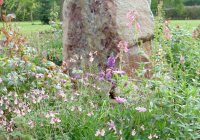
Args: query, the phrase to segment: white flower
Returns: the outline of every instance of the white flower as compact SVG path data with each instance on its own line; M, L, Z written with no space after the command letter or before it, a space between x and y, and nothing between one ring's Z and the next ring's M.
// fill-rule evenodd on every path
M143 124L140 128L144 131L145 129Z
M104 136L105 134L105 130L103 128L102 130L98 129L96 132L95 136L97 137L98 136Z
M138 107L134 109L138 110L136 111L142 112L146 112L147 109L143 107Z
M136 134L136 132L134 128L131 133L132 136L135 136Z

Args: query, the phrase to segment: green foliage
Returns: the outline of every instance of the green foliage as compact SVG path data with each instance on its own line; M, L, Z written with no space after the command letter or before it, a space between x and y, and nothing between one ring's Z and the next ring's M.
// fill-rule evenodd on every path
M3 6L4 11L6 11L6 13L15 13L17 16L17 21L26 21L41 20L43 23L48 24L49 20L58 20L58 18L61 14L61 12L60 8L62 4L59 0L17 0L19 1L13 0L8 0L10 1L5 1L5 3Z
M39 8L40 20L45 24L49 24L50 18L49 20L50 16L51 6L52 1L50 0L40 0L40 10Z
M177 13L182 13L184 9L183 0L162 0L160 2L162 1L163 3L163 8L166 9L170 8L171 10L171 8L176 10ZM151 6L152 10L155 15L157 14L157 9L159 2L158 0L152 0L152 2Z
M198 0L184 0L184 5L190 6L199 5L200 5L200 1Z
M167 9L165 13L166 13L166 18L177 19L200 19L200 6L187 6L183 9L185 10L181 13L177 13L176 9Z
M38 4L37 0L17 0L19 1L13 0L8 0L10 1L5 1L4 9L8 12L7 13L13 12L14 13L17 15L17 20L24 20L22 21L27 20L32 21L34 20L34 17L36 17L35 19L38 19L36 16L37 16L37 10L39 5Z
M79 74L79 78L71 77L67 74L62 72L65 67L56 65L53 62L46 59L49 56L58 60L62 57L62 44L61 40L62 32L61 23L51 22L52 32L45 32L33 35L32 41L28 44L15 44L12 40L3 44L0 50L0 139L50 140L75 139L97 140L101 139L114 140L118 139L133 140L131 139L139 140L158 139L163 140L167 139L171 140L175 139L180 140L193 140L200 139L199 129L200 123L200 105L199 93L200 73L200 51L199 47L200 43L199 39L193 38L192 34L187 31L180 28L171 27L168 23L163 20L162 5L159 5L159 16L155 18L155 36L152 44L153 48L151 57L152 63L152 71L153 75L150 80L142 77L144 69L138 70L138 75L141 75L140 80L134 79L126 75L116 74L110 80L116 82L116 95L127 100L123 104L110 99L108 93L111 83L105 80L99 80L98 74L92 73L88 70L73 70L72 74ZM98 130L104 130L105 134L97 135ZM2 40L5 41L6 33L2 34ZM143 107L144 111L138 111L137 107ZM6 28L8 33L11 33L10 28ZM19 36L13 36L17 40ZM91 69L95 66L91 65Z

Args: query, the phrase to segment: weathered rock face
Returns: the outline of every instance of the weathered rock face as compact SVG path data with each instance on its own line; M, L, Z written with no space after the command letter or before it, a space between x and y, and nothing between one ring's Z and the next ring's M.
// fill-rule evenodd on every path
M91 0L65 0L63 10L63 22L64 34L63 38L64 50L63 49L64 60L67 64L68 69L75 67L81 68L81 66L86 66L90 64L91 57L94 57L93 66L95 64L100 67L103 67L106 62L107 58L112 54L116 55L119 51L117 45L121 40L125 40L129 42L129 53L125 54L124 60L126 63L125 70L130 68L126 67L133 67L131 69L135 69L137 60L136 58L139 54L137 50L139 50L136 40L143 40L143 42L148 42L150 41L153 35L153 18L152 13L150 9L150 4L151 0ZM128 21L126 17L127 12L131 10L137 11L138 15L137 22L141 25L141 30L137 35L134 35L134 31L127 27L127 23ZM145 50L149 50L149 46L147 45L148 48L145 48L144 50L145 56L141 56L146 58L146 54L147 55ZM150 43L143 43L146 44Z

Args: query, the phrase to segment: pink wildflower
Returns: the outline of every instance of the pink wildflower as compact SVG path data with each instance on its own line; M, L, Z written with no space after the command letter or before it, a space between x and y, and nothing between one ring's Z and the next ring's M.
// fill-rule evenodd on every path
M37 79L42 78L44 78L44 74L36 74L35 76Z
M134 109L138 110L136 111L142 112L146 112L147 109L143 107L138 107Z
M115 97L115 101L119 103L123 103L127 101L125 98L117 97Z
M127 25L130 29L131 28L136 19L137 13L136 11L130 11L126 14L128 21Z
M55 124L60 122L62 121L58 118L51 118L51 119L50 123L53 124Z
M164 29L164 33L165 37L167 40L171 40L172 37L170 29L166 26Z
M111 120L112 121L108 122L109 128L109 130L114 130L116 134L117 132L116 127L114 122Z
M0 77L0 85L3 81Z
M126 54L128 51L128 42L124 41L120 41L118 45L118 49L119 48L125 52Z
M105 130L103 128L102 130L98 129L96 132L95 136L97 137L98 136L104 136L105 134Z
M139 33L141 30L141 26L137 21L136 26L136 28Z

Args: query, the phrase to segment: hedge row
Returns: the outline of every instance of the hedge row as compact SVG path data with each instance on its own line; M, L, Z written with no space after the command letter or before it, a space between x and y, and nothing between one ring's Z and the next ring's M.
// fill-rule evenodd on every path
M181 12L177 12L177 9L167 9L165 10L165 14L166 18L175 19L200 19L200 6L185 6L184 10L182 11L184 12L179 13Z

